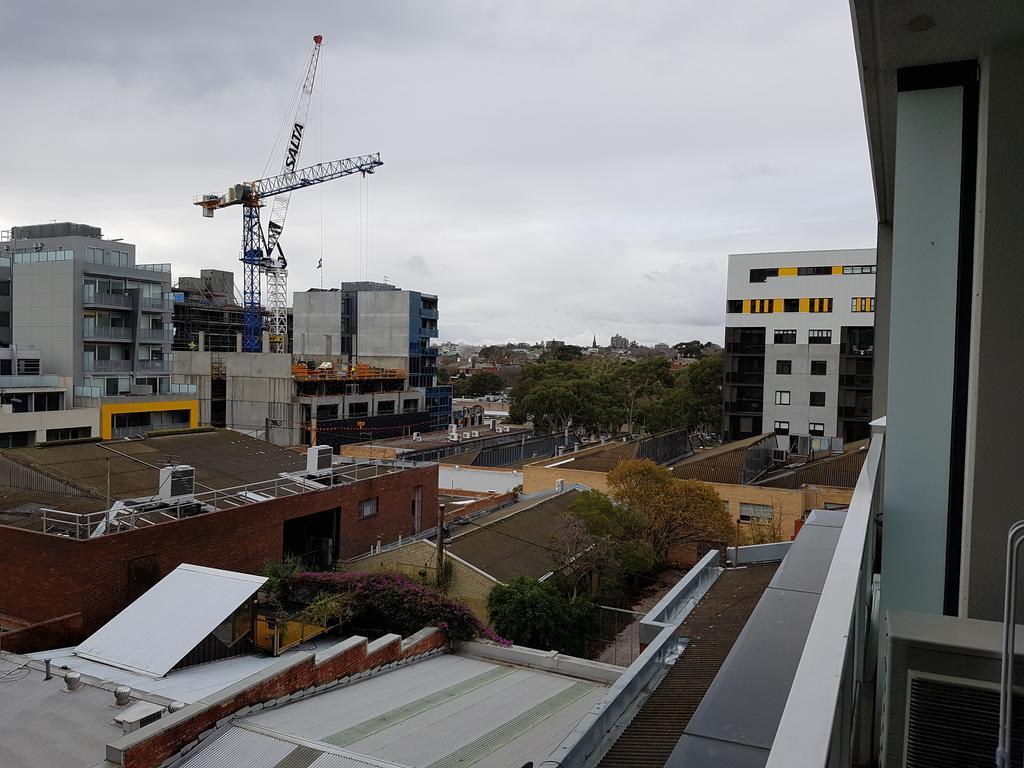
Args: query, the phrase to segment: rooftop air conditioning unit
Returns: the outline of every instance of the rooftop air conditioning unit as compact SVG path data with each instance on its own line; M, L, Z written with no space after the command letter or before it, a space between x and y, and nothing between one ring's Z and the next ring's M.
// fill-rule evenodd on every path
M993 764L997 742L1000 693L1002 623L894 611L888 615L886 632L887 652L882 689L882 768L980 764L977 755L991 755ZM1015 679L1020 679L1019 661Z
M138 701L138 702L114 717L114 721L121 726L124 734L133 732L161 718L164 711L164 706L147 701Z
M416 442L421 442L422 438L419 432L413 432L412 436L412 440Z
M477 430L472 430L471 434L473 438L477 438L480 436L480 432Z
M771 454L771 462L776 463L783 464L787 462L788 456L788 452L784 449L772 449Z
M322 473L330 470L332 466L333 456L333 448L329 445L310 446L307 450L307 473L313 475Z
M161 468L159 476L159 499L164 500L193 496L195 491L195 469L187 465L175 465Z
M469 431L465 431L461 434L463 439L468 439L471 437L471 433Z

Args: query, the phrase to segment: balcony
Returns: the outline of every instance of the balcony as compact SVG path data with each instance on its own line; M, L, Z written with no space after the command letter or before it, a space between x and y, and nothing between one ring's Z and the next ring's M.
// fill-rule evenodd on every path
M132 360L100 360L91 355L84 355L83 364L83 370L87 372L128 372L132 370Z
M124 293L112 293L97 291L95 286L87 285L83 287L83 305L90 307L102 307L122 309L130 309L132 306L132 298L130 294Z
M438 338L438 329L435 327L420 327L420 337L433 338Z
M98 325L93 322L86 322L83 327L83 338L88 339L96 339L120 341L131 341L132 337L132 328L117 326L102 326Z
M151 359L149 360L138 360L135 365L135 370L142 372L165 373L170 373L172 370L172 359Z
M839 379L839 385L843 387L869 389L873 389L873 375L842 374Z
M763 385L764 379L764 372L726 372L726 384L756 385Z
M139 330L139 340L145 342L169 342L173 341L173 328L151 329L143 328Z
M875 434L853 495L810 626L766 764L768 768L823 768L827 766L859 764L870 756L855 754L862 727L871 730L858 708L873 699L873 639L878 628L870 623L872 599L872 576L876 571L876 537L879 531L880 475L883 453L883 435Z
M420 317L425 319L438 320L438 310L436 309L421 308L420 313Z
M173 303L170 299L147 297L141 297L141 307L142 311L151 312L157 312L162 313L173 311Z

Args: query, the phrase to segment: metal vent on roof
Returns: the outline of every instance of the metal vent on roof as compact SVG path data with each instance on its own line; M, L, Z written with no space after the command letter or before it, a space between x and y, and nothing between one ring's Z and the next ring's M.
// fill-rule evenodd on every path
M159 495L162 500L166 500L194 495L195 485L195 469L187 465L178 465L160 468Z
M910 683L905 768L989 768L993 765L997 742L999 703L999 690L989 686L963 684L913 676ZM1014 696L1014 717L1011 765L1019 765L1024 754L1024 697Z
M333 457L333 448L329 445L318 445L316 446L310 446L307 450L307 473L312 474L316 474L331 470Z

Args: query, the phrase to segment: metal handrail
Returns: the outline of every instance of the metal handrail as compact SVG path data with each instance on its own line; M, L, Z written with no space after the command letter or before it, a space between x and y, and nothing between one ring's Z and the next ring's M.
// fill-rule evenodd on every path
M864 614L858 611L858 598L865 587L863 569L872 529L876 484L879 477L884 436L876 433L872 438L869 451L860 474L804 646L765 768L822 768L829 765L829 753L833 745L840 697L845 684L849 682L847 671L851 651L865 638Z
M1017 574L1021 546L1024 542L1024 521L1019 521L1012 525L1007 534L1006 559L1006 573L1004 589L1003 638L1001 665L999 731L996 755L996 768L1009 768L1012 732L1012 712L1013 668L1015 657L1015 639L1016 621L1015 617Z

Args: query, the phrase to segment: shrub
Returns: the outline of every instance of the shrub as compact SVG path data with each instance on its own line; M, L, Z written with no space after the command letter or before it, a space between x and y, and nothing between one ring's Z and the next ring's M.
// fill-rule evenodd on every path
M297 599L312 605L319 603L328 609L332 607L327 595L348 595L352 598L344 604L344 612L354 625L370 625L405 636L411 635L426 626L435 626L445 631L451 640L467 640L481 636L499 642L506 642L484 625L461 603L443 595L435 589L398 574L353 572L305 572L294 575L289 581L290 593Z
M551 649L574 655L585 653L587 642L596 632L598 617L597 607L589 600L578 597L571 599L565 597L551 584L526 577L520 577L506 584L496 585L490 593L488 607L495 629L502 635L521 645L542 649Z

